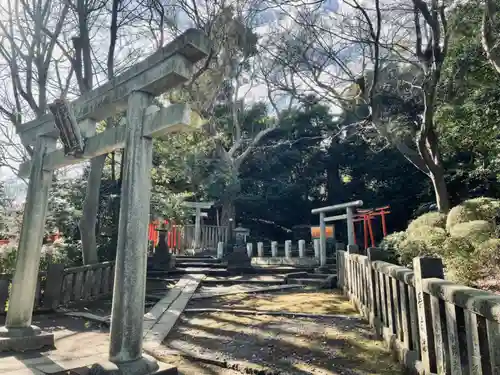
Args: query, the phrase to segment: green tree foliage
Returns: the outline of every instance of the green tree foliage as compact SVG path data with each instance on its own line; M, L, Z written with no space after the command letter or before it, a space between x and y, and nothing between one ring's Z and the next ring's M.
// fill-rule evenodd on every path
M453 31L450 40L447 60L444 66L442 83L439 90L440 98L437 113L441 145L448 172L448 182L454 203L460 203L465 198L476 195L499 195L500 187L498 180L500 171L500 127L498 121L500 117L500 76L486 60L481 41L481 32L482 10L474 3L467 3L458 7L452 14L450 21Z

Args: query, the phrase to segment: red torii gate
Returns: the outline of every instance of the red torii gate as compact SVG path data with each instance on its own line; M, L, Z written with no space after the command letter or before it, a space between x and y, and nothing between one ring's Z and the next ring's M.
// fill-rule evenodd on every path
M383 207L372 209L366 209L364 210L358 209L356 214L354 218L354 222L359 222L363 221L364 244L365 248L369 248L369 240L368 235L370 238L371 246L375 248L375 241L373 232L372 221L375 217L380 216L382 224L382 229L384 237L387 236L387 232L386 219L385 215L390 214L389 210L390 206ZM354 236L354 241L356 241L356 236Z
M167 234L167 241L169 248L175 248L180 242L179 238L180 232L174 221L164 220L162 224L159 220L155 220L149 224L149 229L148 240L153 242L154 246L158 245L159 237L159 233L157 229L161 225L167 226L171 224Z

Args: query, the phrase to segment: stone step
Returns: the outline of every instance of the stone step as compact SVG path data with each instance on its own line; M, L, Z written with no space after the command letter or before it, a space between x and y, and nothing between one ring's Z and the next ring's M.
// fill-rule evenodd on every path
M247 279L221 279L203 280L202 283L204 285L235 285L239 284L272 285L278 285L287 284L284 278L274 280L269 280Z
M220 261L222 260L208 257L194 257L180 256L176 256L175 259L176 259L176 263L202 263L217 264L222 262Z
M272 274L281 275L285 275L289 273L297 272L301 271L308 272L314 272L315 267L296 267L276 266L253 266L254 272L255 274L266 275Z
M171 274L204 274L212 276L225 276L229 275L229 272L224 268L199 267L187 267L183 268L177 268L171 272L168 273Z
M221 263L205 262L199 262L201 261L195 262L187 262L183 260L181 261L177 261L176 264L176 268L185 268L189 267L202 268L226 268L226 264Z

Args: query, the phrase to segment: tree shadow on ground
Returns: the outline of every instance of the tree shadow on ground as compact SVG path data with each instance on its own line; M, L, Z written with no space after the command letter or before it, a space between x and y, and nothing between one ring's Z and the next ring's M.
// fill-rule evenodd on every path
M391 357L380 341L373 340L368 327L359 321L350 319L346 321L317 321L310 319L296 319L266 316L237 316L224 313L205 313L194 317L184 316L165 342L166 346L194 356L217 358L226 361L252 364L277 371L284 374L308 374L312 373L331 374L401 374L400 366L391 361Z
M336 314L357 315L357 312L350 302L343 297L335 293L327 292L320 292L316 290L294 292L287 291L279 292L254 294L250 293L230 295L207 299L192 300L189 304L188 308L203 308L218 307L260 310L261 311L283 311L319 314Z

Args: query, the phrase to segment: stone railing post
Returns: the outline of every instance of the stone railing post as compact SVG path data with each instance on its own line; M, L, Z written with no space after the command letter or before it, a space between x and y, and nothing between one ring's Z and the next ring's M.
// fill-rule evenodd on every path
M285 243L285 257L287 258L291 258L292 256L292 241L290 240L286 240Z
M441 319L438 311L438 316L433 317L430 300L430 296L424 293L422 283L423 279L430 278L444 278L443 264L441 258L421 257L413 258L414 280L417 305L418 327L419 331L421 359L424 371L428 374L437 372L436 354L433 332L433 319Z
M341 260L341 256L345 253L341 253L339 252L345 250L342 243L335 243L336 268L336 272L337 276L338 284L339 289L344 290L345 280L345 258Z
M217 257L218 259L222 259L224 255L224 243L222 242L218 242L217 249Z
M354 281L355 283L354 276L355 274L353 269L354 265L352 261L351 260L351 254L357 254L359 250L357 249L359 249L357 245L347 245L347 263L346 267L347 275L347 290L349 294L349 298L352 292L353 294L355 290Z
M379 309L380 307L377 302L380 297L380 288L378 285L378 273L373 269L372 262L377 261L381 261L386 259L385 253L382 249L376 248L367 248L367 254L366 275L368 283L368 298L369 316L368 318L370 323L375 329L379 335L382 335L382 331L380 327L375 323L381 320L380 313ZM376 317L378 316L380 317L377 321Z
M61 299L61 294L64 277L64 264L58 264L50 263L47 268L46 284L45 285L43 306L51 309L55 309L59 306Z
M253 243L247 243L246 246L247 250L247 254L249 258L252 258L253 254Z
M260 257L264 257L264 246L263 242L258 242L257 245L257 256Z
M272 241L271 244L271 256L273 257L277 257L278 255L278 243L276 241Z
M314 251L314 255L316 259L320 259L320 240L318 239L314 239L313 242Z
M305 256L305 249L306 245L305 240L299 240L298 242L298 246L299 256L300 258L304 258Z

